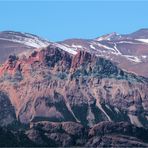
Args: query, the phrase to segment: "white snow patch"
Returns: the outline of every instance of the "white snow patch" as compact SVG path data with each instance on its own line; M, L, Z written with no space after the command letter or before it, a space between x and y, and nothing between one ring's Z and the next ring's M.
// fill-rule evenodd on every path
M116 54L116 50L115 49L102 44L99 42L91 42L93 46L94 45L99 46L101 48L107 49L108 51L114 54L115 52ZM103 51L100 52L107 52L105 51L101 50ZM95 47L95 49L96 49L96 48Z
M97 49L92 45L90 45L90 48L95 49Z
M147 59L147 55L142 55L141 57L145 59L146 57Z
M115 52L115 49L107 46L100 43L97 44L99 45L97 46L102 47L106 49L111 50L114 52Z
M80 45L76 45L72 44L72 47L77 48L84 48Z
M140 63L142 61L136 56L126 55L122 55L131 61L133 62Z
M31 38L27 37L29 38L25 37L15 36L17 38L13 39L14 38L10 39L4 38L0 38L2 40L11 41L12 42L19 43L32 47L36 48L47 47L50 43L46 41L43 41L36 37L32 38L34 37Z
M139 127L143 127L143 126L139 120L137 116L129 114L128 115L130 119L131 123Z
M148 39L135 39L138 41L145 42L143 43L148 43Z
M106 40L110 41L113 36L118 35L120 35L115 32L112 33L108 34L104 36L102 36L94 40L100 41L105 40Z
M121 56L121 52L117 49L117 46L115 42L114 44L114 49L116 50L116 54L120 54Z
M105 40L104 39L104 37L100 37L94 40L99 41Z
M118 44L123 44L121 43L130 44L140 44L135 42L129 41L119 41Z
M66 51L74 55L78 53L77 52L76 53L75 48L73 48L67 47L61 44L55 43L53 43L54 45L64 50L65 51Z
M121 56L121 52L117 49L117 46L114 42L114 48L104 45L98 42L96 43L97 42L92 42L92 44L96 45L102 48L107 49L110 53L119 55L120 54ZM105 52L107 51L103 51L101 52ZM95 47L95 49L96 49L96 48Z
M64 45L65 47L70 48L75 51L87 49L85 50L89 49L85 47L80 45L76 45L74 44L70 45L62 43L59 45Z

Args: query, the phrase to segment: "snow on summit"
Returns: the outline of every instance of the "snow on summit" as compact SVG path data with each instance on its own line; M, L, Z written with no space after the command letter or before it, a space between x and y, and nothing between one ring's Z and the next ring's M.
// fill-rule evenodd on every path
M38 36L27 33L19 32L7 31L3 31L5 32L1 32L0 35L0 39L3 40L10 41L23 44L27 46L33 47L35 48L39 48L48 46L50 43L50 42L39 37Z

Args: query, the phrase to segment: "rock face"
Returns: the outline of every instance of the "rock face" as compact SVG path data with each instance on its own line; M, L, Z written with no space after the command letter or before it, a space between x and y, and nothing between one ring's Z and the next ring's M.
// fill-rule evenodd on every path
M10 112L10 116L9 123L12 122L15 116L17 121L24 124L28 124L31 122L45 121L60 122L66 122L68 121L80 123L84 126L92 127L93 125L103 121L113 121L117 122L124 121L131 123L139 127L148 127L148 94L147 90L148 86L148 79L123 71L109 61L84 51L80 51L74 56L63 50L52 45L40 51L35 51L28 57L18 57L14 55L10 56L8 60L0 69L0 90L2 94L7 94L6 97L8 101L8 106L11 106L9 110L5 110L5 107L1 108L2 112ZM0 122L4 124L8 117L4 118L3 114L0 118L4 119Z
M112 122L101 122L90 129L88 135L89 139L87 143L86 142L86 146L97 147L144 147L146 146L147 148L147 144L145 145L142 144L140 139L144 139L142 141L146 143L148 142L147 135L147 130L140 128L135 127L127 123L123 122L114 123Z
M5 127L0 129L0 139L10 138L5 141L0 141L0 146L31 146L33 147L38 146L67 147L72 146L95 147L119 147L123 146L127 147L131 146L138 147L148 147L148 129L148 78L147 78L123 71L110 61L89 52L82 50L78 51L75 55L61 48L56 45L52 44L46 48L38 50L35 50L26 56L10 55L7 60L0 68L0 124Z
M26 133L27 136L28 134L29 139L33 141L39 145L46 146L72 146L101 147L105 146L106 147L118 147L125 146L144 147L148 146L148 144L146 144L148 141L147 136L148 136L147 132L148 133L146 129L136 127L127 123L123 122L116 123L106 121L108 122L102 122L98 124L91 128L87 128L78 123L68 122L64 122L59 123L47 122L33 123L30 128Z

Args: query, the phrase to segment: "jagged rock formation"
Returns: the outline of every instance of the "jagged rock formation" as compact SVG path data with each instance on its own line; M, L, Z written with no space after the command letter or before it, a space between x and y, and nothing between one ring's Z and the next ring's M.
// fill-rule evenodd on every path
M101 46L100 50L104 50L108 47L102 46L105 40L105 44L110 47L112 43L116 41L120 42L126 39L132 39L137 40L137 35L119 37L117 34L111 34L95 40L99 45L94 45L94 41L91 45L91 47L86 49L85 45L82 49L73 46L70 41L65 41L65 43L52 43L46 48L36 49L30 48L28 54L13 54L9 55L7 61L0 66L0 123L3 128L0 128L0 146L22 146L20 147L31 146L33 147L38 146L49 146L56 147L63 146L104 147L148 147L148 91L148 78L140 76L124 71L110 61L103 58L100 52L91 52L90 48L97 48L97 46ZM38 45L48 43L33 36L28 36L28 42L34 38L38 41ZM26 36L23 36L23 41L26 41ZM133 42L137 44L142 44L137 41ZM7 32L5 38L8 39Z
M139 127L147 127L148 123L147 119L148 117L148 94L147 89L148 83L148 79L123 71L109 61L84 51L79 51L75 56L53 45L51 45L41 51L35 51L28 57L17 57L14 55L9 57L8 61L0 68L0 90L3 94L7 94L10 106L13 106L15 111L10 114L11 120L8 122L13 122L14 117L16 116L16 120L24 124L28 124L31 122L45 121L62 122L70 121L80 123L84 126L92 127L93 125L103 121L116 121L114 122L125 121L131 123ZM2 120L2 124L5 124L5 116L1 116ZM5 111L2 107L2 111Z
M9 54L17 54L22 55L29 56L31 52L33 52L37 47L39 51L40 49L38 48L48 47L46 46L54 44L53 45L66 51L72 54L76 54L78 51L82 50L110 60L122 69L125 69L126 71L133 72L139 75L143 76L148 77L148 29L141 29L133 33L124 35L115 33L115 32L93 39L68 39L63 41L57 42L50 42L32 34L19 32L10 31L6 31L0 32L0 64L3 64L5 60L9 57ZM140 71L139 69L140 66Z

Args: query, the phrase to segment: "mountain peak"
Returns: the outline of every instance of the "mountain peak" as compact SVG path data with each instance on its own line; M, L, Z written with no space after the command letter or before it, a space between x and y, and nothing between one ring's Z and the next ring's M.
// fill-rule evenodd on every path
M96 38L97 41L108 40L110 40L116 37L117 36L119 35L115 32L113 32L108 34L107 34L100 37Z

